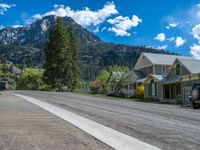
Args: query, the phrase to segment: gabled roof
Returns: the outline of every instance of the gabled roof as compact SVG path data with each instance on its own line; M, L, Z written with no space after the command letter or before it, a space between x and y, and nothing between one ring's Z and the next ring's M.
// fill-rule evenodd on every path
M185 56L171 55L165 54L149 53L142 53L139 58L137 62L134 67L134 71L135 70L146 67L147 66L140 66L143 64L140 62L144 61L143 58L144 56L148 61L149 62L148 66L153 65L172 65L176 59L177 58L189 59L193 59L195 58Z
M148 76L144 82L145 84L149 79L153 78L159 81L159 82L163 82L165 80L165 76L159 75L152 75Z
M162 82L162 84L169 84L177 82L180 82L180 77L176 76L169 78L165 78Z
M146 76L145 78L139 79L138 78L137 83L144 83L144 82L147 78Z
M141 79L145 77L142 72L136 71L129 71L125 73L124 77L126 78L126 82L136 82L136 81Z
M148 58L148 60L152 62L152 64L165 65L172 65L174 62L176 58L192 59L194 58L190 57L184 56L173 55L163 54L147 53L142 53L144 56Z
M189 72L193 74L200 73L200 60L190 59L177 58L177 60L181 62L188 70L189 71L191 71Z

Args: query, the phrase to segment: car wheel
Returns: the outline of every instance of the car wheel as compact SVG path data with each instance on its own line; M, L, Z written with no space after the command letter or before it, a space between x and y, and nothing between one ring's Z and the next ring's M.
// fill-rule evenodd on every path
M199 107L200 106L193 101L192 105L193 109L198 109Z
M193 100L197 100L199 97L199 90L198 89L194 89L193 88L192 93L191 95Z

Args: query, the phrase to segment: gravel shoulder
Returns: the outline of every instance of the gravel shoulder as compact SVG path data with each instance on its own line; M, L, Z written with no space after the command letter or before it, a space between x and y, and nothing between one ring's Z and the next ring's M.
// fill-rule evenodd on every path
M14 96L12 92L1 92L0 97L0 149L3 150L65 150L63 149L72 150L101 150L103 149L108 150L113 149L99 141L82 131L77 128L42 109L18 97Z
M90 119L97 122L114 129L139 139L143 141L167 150L191 150L200 149L200 110L195 110L181 107L177 105L173 105L157 104L134 102L123 100L116 100L86 96L69 93L43 92L29 91L15 91L17 93L33 97L47 102Z

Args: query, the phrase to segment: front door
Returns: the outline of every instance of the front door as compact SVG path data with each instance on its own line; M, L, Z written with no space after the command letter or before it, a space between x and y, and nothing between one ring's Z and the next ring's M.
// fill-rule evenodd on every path
M170 99L170 89L169 85L165 85L164 88L164 94L165 92L164 98L166 99Z

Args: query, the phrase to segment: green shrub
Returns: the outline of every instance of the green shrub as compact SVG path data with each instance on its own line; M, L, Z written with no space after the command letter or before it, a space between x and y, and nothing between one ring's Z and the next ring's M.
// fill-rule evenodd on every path
M90 87L90 92L93 94L97 94L101 92L102 88L102 86L100 82L98 81L93 81L95 82L91 82Z
M44 70L42 69L26 68L22 71L20 78L19 76L19 78L17 82L17 89L30 90L46 90L50 88L45 84L43 80L43 76Z

